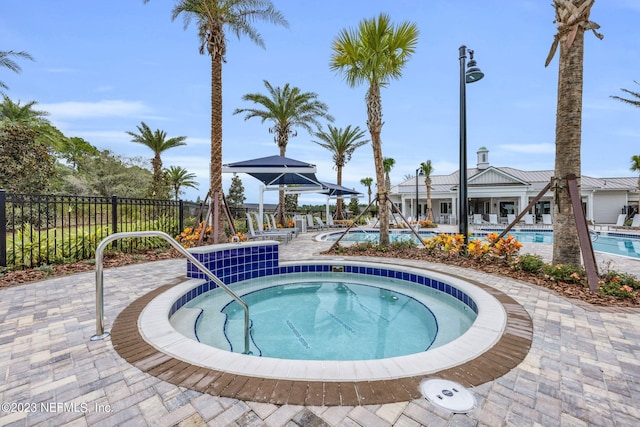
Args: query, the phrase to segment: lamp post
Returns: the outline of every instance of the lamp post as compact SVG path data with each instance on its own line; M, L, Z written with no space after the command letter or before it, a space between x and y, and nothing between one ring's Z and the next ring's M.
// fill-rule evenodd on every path
M476 82L485 76L477 66L476 62L473 58L474 52L463 45L459 47L460 73L460 126L459 181L459 233L463 235L465 252L468 244L468 203L467 180L467 154L466 115L466 84ZM467 51L470 56L468 67L465 67Z
M415 208L416 214L415 218L416 222L418 221L419 217L419 202L418 204L419 198L419 192L418 181L419 176L423 176L423 173L421 168L417 168L419 169L416 169L416 199Z

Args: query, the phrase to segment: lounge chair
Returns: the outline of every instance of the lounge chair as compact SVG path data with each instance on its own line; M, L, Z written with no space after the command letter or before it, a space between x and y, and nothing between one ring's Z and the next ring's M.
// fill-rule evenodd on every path
M297 234L297 229L290 229L278 228L275 226L276 222L275 221L272 223L267 215L265 215L266 223L266 230L264 227L264 222L262 223L263 229L258 231L262 232L274 234L283 233L289 233L289 241ZM258 224L258 228L260 228L261 221L260 220L258 212L254 213L256 220Z
M480 225L483 224L484 220L483 222L482 215L480 214L473 214L473 218L472 223L476 225Z
M286 244L289 242L290 236L291 233L287 232L281 232L259 231L255 231L253 224L253 220L250 214L246 213L247 222L249 230L250 235L249 237L253 239L260 239L258 238L268 239L283 238Z
M507 214L507 220L508 224L513 224L515 222L516 216L515 214Z
M310 230L317 230L320 228L318 224L317 225L314 219L314 216L310 214L308 214L306 215L307 221L307 229Z
M523 218L525 223L525 225L534 225L535 223L534 216L531 214L525 214Z
M551 225L553 224L551 214L542 214L542 218L544 226L545 225Z
M278 228L277 226L277 222L274 215L272 214L267 214L265 216L267 220L268 228L269 226L268 231L286 231L291 233L293 234L292 238L297 236L299 231L298 228L294 227L288 227Z
M634 215L631 226L627 228L640 228L640 214L635 214L637 215Z
M610 229L612 228L610 227L616 228L620 228L624 227L624 223L625 223L627 216L626 214L619 214L616 221L615 225L607 227Z
M314 219L319 229L322 230L326 228L328 228L327 227L323 221L318 217L314 217Z
M489 214L489 224L492 225L497 225L499 224L497 214Z

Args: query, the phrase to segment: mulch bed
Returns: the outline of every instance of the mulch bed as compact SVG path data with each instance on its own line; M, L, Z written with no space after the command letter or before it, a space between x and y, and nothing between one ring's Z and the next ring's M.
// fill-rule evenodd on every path
M448 253L443 251L436 251L430 253L422 248L398 247L389 247L386 251L381 251L373 247L363 250L359 248L355 250L348 247L342 247L338 250L328 251L323 253L332 255L349 256L360 256L398 258L419 260L450 265L482 271L487 273L505 276L547 288L565 297L580 300L595 305L617 307L640 307L640 298L637 294L634 298L618 298L611 296L591 293L587 283L566 283L546 280L540 276L532 273L512 268L501 260L492 261L487 259L481 260Z
M95 261L92 259L66 264L57 264L39 268L9 271L4 273L0 273L0 288L19 285L39 281L53 277L69 275L82 272L95 271ZM109 268L123 266L132 264L176 258L180 256L178 252L174 249L170 249L165 251L152 250L131 254L129 253L105 252L103 260L103 264L104 268Z
M548 281L537 275L512 268L499 261L478 260L444 252L429 253L421 248L391 247L384 251L371 248L364 250L352 250L347 247L341 247L340 251L324 252L327 254L345 256L359 256L382 257L412 259L458 266L509 277L544 287L568 298L580 300L595 305L617 307L640 307L640 297L622 299L611 296L590 293L588 286L584 283L569 283ZM12 271L0 273L0 288L25 284L55 277L73 274L81 272L95 271L94 260L86 260L68 264L53 265L43 268ZM174 249L163 251L151 250L134 254L116 253L105 252L103 266L109 268L139 263L176 258L180 256Z

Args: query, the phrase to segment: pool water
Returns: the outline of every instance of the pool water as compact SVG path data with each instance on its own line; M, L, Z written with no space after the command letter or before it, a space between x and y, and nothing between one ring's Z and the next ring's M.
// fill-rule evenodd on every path
M253 354L275 358L309 360L366 360L387 358L417 353L451 342L467 331L477 315L461 302L447 294L427 287L390 278L370 277L359 279L352 274L330 273L319 279L317 273L300 273L286 279L287 283L269 286L265 279L254 279L241 282L238 287L248 290L238 293L249 306L251 325L251 350ZM218 290L213 290L190 302L189 306L204 309L196 325L196 335L201 342L226 350L239 352L243 350L244 312L235 301L231 301ZM225 325L216 328L211 325Z
M635 238L624 235L617 236L591 232L592 247L596 251L625 256L640 258L640 238ZM553 231L519 231L511 231L507 234L514 236L519 242L526 243L553 243ZM370 231L352 230L340 241L345 242L377 242L379 238L379 231ZM410 241L418 242L415 236L409 231L394 231L390 233L390 239L393 242ZM342 232L335 232L326 235L326 241L336 241L340 236ZM435 232L427 232L419 231L421 238L425 239L433 237L439 234ZM482 238L489 232L502 232L498 229L471 235L471 238Z

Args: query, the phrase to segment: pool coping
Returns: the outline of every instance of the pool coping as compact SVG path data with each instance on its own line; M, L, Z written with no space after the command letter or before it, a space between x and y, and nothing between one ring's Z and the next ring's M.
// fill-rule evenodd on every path
M146 313L153 316L144 320L143 313L151 301L172 295L171 289L179 290L183 284L162 287L143 296L126 308L115 320L112 331L112 341L115 349L125 359L143 371L174 384L206 393L245 400L278 404L319 405L352 405L406 401L420 397L419 385L422 380L435 377L456 381L467 387L478 385L502 376L521 362L530 349L533 331L531 319L526 310L507 295L488 286L449 273L446 277L466 282L483 290L493 297L504 308L505 322L498 337L482 351L472 355L456 344L441 353L446 357L453 358L453 362L425 366L428 360L416 358L412 355L383 360L393 360L393 365L384 365L390 371L375 375L377 367L371 367L371 361L360 361L350 370L344 369L350 375L339 377L325 375L336 370L335 363L320 371L307 370L308 362L325 363L318 361L294 361L275 358L275 365L267 361L268 370L262 369L258 366L267 359L225 352L185 338L162 329L154 321L164 319L169 324L166 307L157 306ZM419 271L427 275L442 275L442 273L425 268L416 269L402 265L403 269ZM155 335L155 343L148 343L143 335ZM286 367L287 375L280 375L284 371L277 366ZM277 368L269 374L268 369Z

